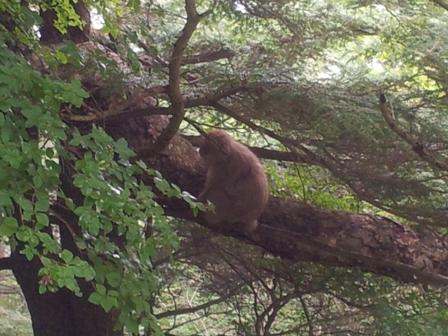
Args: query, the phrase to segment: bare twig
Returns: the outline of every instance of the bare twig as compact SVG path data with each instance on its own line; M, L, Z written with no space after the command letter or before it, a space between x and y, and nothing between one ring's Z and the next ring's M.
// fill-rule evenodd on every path
M418 137L410 133L402 127L400 125L396 119L395 119L393 111L388 103L384 94L380 92L380 109L385 120L391 129L402 139L411 146L413 151L418 155L425 161L429 163L431 166L440 170L448 171L448 160L440 160L435 157L425 149L425 144L422 143Z
M212 306L220 303L227 300L228 299L235 294L236 294L237 290L234 290L227 294L216 299L208 301L208 302L193 307L181 308L170 311L163 312L155 315L155 317L159 319L162 318L173 316L177 316L185 314L189 314L194 313L198 311L203 310Z
M206 136L206 132L200 127L201 125L195 121L189 118L185 117L184 120L188 123L194 128L196 129L198 133L205 137Z

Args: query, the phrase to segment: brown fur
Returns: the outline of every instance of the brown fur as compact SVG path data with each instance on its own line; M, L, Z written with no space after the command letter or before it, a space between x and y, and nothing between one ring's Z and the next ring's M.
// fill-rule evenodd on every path
M207 168L207 176L205 186L198 198L202 201L210 200L215 206L214 211L206 212L205 217L208 223L215 225L232 225L237 230L249 235L256 229L258 224L257 220L263 211L267 203L269 195L267 179L260 161L247 147L235 141L229 134L221 130L216 130L209 133L199 152Z

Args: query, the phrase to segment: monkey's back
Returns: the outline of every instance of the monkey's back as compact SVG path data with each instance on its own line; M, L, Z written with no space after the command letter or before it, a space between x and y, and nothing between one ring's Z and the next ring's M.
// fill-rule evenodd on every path
M235 228L249 234L257 228L257 220L263 211L268 201L269 193L267 179L260 161L248 147L237 142L228 134L221 130L216 130L209 133L205 143L201 146L200 153L208 167L206 184L200 198L210 200L215 206L214 211L206 212L205 216L207 221L212 224L220 225L235 224Z
M233 217L243 222L250 222L257 219L264 210L269 198L269 194L267 178L262 165L254 153L247 147L239 143L235 142L236 149L229 165L232 169L236 169L238 173L230 185L229 191L232 195Z

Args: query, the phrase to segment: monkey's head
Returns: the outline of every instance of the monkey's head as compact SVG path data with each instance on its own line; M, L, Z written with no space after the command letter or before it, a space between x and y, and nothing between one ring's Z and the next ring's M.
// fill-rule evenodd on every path
M232 145L234 141L229 134L222 130L215 130L208 133L203 144L200 148L199 152L206 165L210 166L227 160L232 151Z

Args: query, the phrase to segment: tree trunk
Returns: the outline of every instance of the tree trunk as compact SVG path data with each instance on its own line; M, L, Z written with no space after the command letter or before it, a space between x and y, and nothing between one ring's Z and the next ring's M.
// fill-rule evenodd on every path
M105 313L101 307L91 304L87 300L88 295L84 294L81 298L76 297L73 293L67 290L60 290L56 293L51 293L39 294L38 289L39 283L38 272L41 265L36 259L29 261L22 255L18 253L13 253L14 265L12 270L15 277L21 288L26 300L31 317L34 336L118 336L123 334L120 330L114 331L114 327L117 320L117 313Z

